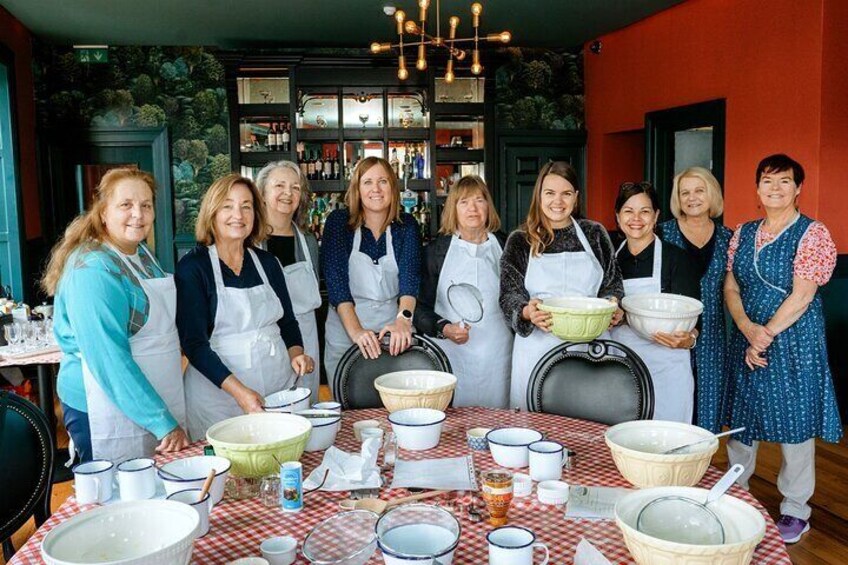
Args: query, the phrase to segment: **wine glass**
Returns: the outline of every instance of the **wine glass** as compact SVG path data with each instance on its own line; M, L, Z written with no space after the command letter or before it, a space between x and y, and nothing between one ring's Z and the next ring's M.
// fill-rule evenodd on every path
M4 325L4 336L10 347L10 352L15 353L17 350L17 345L21 338L21 331L20 326L15 322L14 322Z
M363 129L364 128L370 117L370 115L366 113L359 114L359 119L363 125Z

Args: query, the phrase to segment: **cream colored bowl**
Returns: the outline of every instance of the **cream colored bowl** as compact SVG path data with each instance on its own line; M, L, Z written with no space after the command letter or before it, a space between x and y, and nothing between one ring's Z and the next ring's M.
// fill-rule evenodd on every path
M448 407L457 383L457 377L447 372L420 370L411 370L388 373L375 379L374 385L380 395L382 401L389 413L410 408L428 408L443 411Z
M615 303L606 299L587 297L563 297L545 299L538 307L541 311L552 313L552 333L559 338L566 341L585 342L594 340L607 330L616 308Z
M718 449L718 440L714 439L694 447L689 452L677 454L663 455L663 451L710 437L714 434L700 427L676 422L652 420L640 420L618 424L607 429L605 439L617 467L624 478L639 488L662 486L692 486L698 483L706 472L712 456Z
M224 457L232 462L231 475L239 477L256 478L279 473L279 462L296 461L301 457L311 432L312 424L308 419L287 413L275 413L263 412L239 416L219 422L208 429L206 436L218 456Z
M718 517L725 531L725 543L718 545L696 545L677 543L655 538L639 532L636 527L639 513L648 503L663 496L682 496L701 501L706 499L707 489L684 487L659 487L635 491L622 497L617 503L615 509L616 523L621 531L628 549L637 563L641 565L673 564L678 565L744 565L750 562L757 545L764 538L766 523L761 512L749 504L730 495L724 496L709 507Z
M695 299L685 296L667 293L651 293L625 297L622 301L622 308L626 312L627 322L632 329L643 337L650 340L657 332L672 333L676 331L690 331L696 326L698 318L703 311L703 303Z

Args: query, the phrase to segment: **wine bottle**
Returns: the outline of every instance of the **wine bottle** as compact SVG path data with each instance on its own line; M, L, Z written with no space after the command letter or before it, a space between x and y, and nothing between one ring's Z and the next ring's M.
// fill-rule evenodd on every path
M311 180L315 180L315 160L311 157L311 152L307 152L307 178Z
M397 149L396 147L392 149L390 163L392 169L397 177L400 178L400 165L398 157Z
M282 144L281 150L284 152L290 152L290 141L291 137L290 134L290 130L291 124L289 123L284 124L281 141L281 146Z
M322 180L323 176L323 162L321 156L321 148L316 153L316 158L314 162L314 180Z

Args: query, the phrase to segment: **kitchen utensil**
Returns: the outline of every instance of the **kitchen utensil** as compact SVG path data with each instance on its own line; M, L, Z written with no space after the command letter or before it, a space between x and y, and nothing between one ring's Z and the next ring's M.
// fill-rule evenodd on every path
M545 555L540 565L546 565L549 560L549 550L546 544L536 541L536 535L530 530L522 527L512 526L503 526L490 531L486 537L488 544L489 565L533 565L533 553L535 549L542 549Z
M454 311L460 318L460 327L465 327L469 323L473 324L478 322L483 319L484 313L483 300L482 295L478 288L468 283L452 283L447 290L447 299L449 304Z
M201 488L210 470L214 470L216 474L210 492L213 505L220 503L223 498L226 484L232 464L228 459L212 455L199 455L171 461L159 466L158 474L164 485L166 494L170 495L175 492L192 488Z
M103 503L111 499L114 471L114 464L107 460L95 460L73 466L75 498L78 504Z
M311 530L304 540L302 550L303 554L310 562L325 565L364 565L376 551L376 543L375 526L378 518L377 514L364 510L353 510L338 513L322 521Z
M510 427L508 428L496 428L485 434L494 461L499 465L511 468L520 468L527 467L529 463L529 445L543 439L543 433L529 428Z
M693 446L722 437L744 431L747 428L743 426L738 428L712 435L711 437L704 438L697 441L693 442L670 449L662 452L664 455L680 453Z
M446 493L449 491L440 490L406 496L396 499L386 500L375 498L369 498L357 500L348 499L340 501L339 506L345 510L362 509L381 514L388 508L409 502L435 497Z
M427 408L410 408L389 414L388 419L396 436L400 448L408 450L427 450L438 446L446 415L443 411Z
M135 501L153 498L156 489L155 478L154 460L149 458L137 458L125 461L117 466L117 474L121 500L126 501Z
M165 475L171 479L180 481L185 480L185 478L162 468L162 467L154 463L154 468L158 471L160 475Z
M540 441L529 444L528 448L529 452L529 459L530 475L534 481L558 480L562 474L562 470L568 460L564 446L555 441Z
M677 543L701 545L716 545L725 543L725 531L720 519L709 507L710 504L720 499L744 471L744 466L736 463L727 472L709 491L704 503L691 498L680 496L664 496L649 502L640 512L637 519L637 530L647 535Z
M381 400L389 413L410 408L429 408L443 411L448 407L457 384L457 378L453 374L439 371L421 370L408 370L388 373L380 376L374 380L374 386L379 393Z
M208 494L214 480L216 472L214 468L210 469L201 489L198 501L201 500Z
M594 340L607 330L613 315L617 307L615 303L602 298L569 296L558 298L545 298L543 302L537 306L539 310L551 313L552 319L551 333L564 341L586 342Z
M200 489L195 488L176 492L167 496L167 500L183 503L193 508L198 514L200 518L200 530L197 537L204 537L208 532L210 527L209 522L209 513L212 507L211 498L209 492L205 493Z
M653 336L658 332L671 333L678 331L690 332L696 325L699 316L703 311L703 303L696 299L681 295L666 293L647 293L623 297L621 307L626 313L627 323L633 331L648 340L653 340Z
M279 536L266 539L260 545L260 550L264 558L268 561L270 565L290 565L295 562L297 550L297 540L290 536Z
M455 516L448 511L438 506L423 504L408 504L391 508L378 519L375 529L378 545L382 551L384 563L388 565L433 565L437 563L444 565L451 565L455 551L460 541L461 526Z

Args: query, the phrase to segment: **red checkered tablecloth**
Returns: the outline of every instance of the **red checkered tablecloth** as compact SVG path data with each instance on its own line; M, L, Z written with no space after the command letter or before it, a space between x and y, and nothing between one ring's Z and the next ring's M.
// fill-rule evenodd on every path
M630 486L618 473L603 439L604 425L546 414L526 413L480 408L448 409L448 415L439 446L426 452L400 451L403 459L418 459L461 456L472 452L478 471L496 467L489 452L469 451L464 433L471 427L526 426L545 432L549 438L563 443L577 454L573 468L563 471L563 481L590 486ZM264 507L259 500L234 501L226 499L214 509L210 517L211 530L208 535L195 541L192 564L222 564L240 557L261 555L258 544L267 537L290 534L301 542L317 523L339 511L338 502L348 494L315 492L305 495L305 509L296 515ZM515 498L509 512L510 523L527 527L550 547L552 565L571 563L576 545L584 536L614 564L633 562L615 523L611 520L565 519L561 508L541 504L533 497ZM735 485L730 493L760 508L766 519L767 528L765 537L756 550L753 562L759 564L791 564L789 556L773 521L759 503L745 491ZM462 537L454 559L455 564L485 564L489 558L485 535L492 528L486 522L472 523L462 514ZM40 543L51 528L83 510L70 497L16 554L10 565L43 563L40 557ZM363 419L381 419L388 428L385 409L345 411L335 446L347 451L358 451L359 443L353 438L352 422ZM323 452L303 454L305 475L320 463ZM722 473L711 466L699 486L709 488L719 479ZM186 451L159 458L161 462L202 452L202 446L196 443ZM399 497L407 494L406 490L384 491L383 497ZM378 551L369 563L378 564L382 561ZM305 565L306 561L301 555L296 563Z

